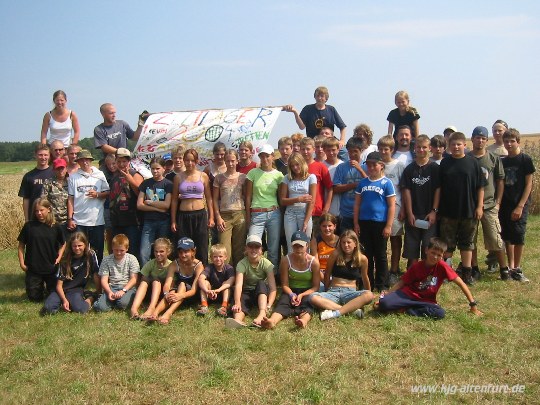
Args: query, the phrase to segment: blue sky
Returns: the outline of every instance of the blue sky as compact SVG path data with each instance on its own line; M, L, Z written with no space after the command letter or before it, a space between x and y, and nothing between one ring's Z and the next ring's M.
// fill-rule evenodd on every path
M458 1L446 2L422 1L313 1L229 2L207 1L58 1L52 2L20 1L3 3L0 24L1 69L3 73L0 107L4 117L0 132L1 141L38 141L43 114L52 107L52 92L61 88L68 94L68 106L79 114L82 138L92 136L94 126L101 122L99 107L104 102L115 103L119 117L135 127L137 115L145 108L151 112L293 104L299 109L313 102L313 90L321 84L330 89L330 103L335 106L348 126L350 136L355 125L365 123L371 126L377 139L387 132L387 113L394 107L394 93L406 89L420 114L420 131L431 136L441 132L446 125L453 124L468 135L477 124L490 128L495 119L503 119L523 133L540 132L536 102L540 92L540 3L536 1ZM282 113L272 135L274 139L298 131L292 114Z

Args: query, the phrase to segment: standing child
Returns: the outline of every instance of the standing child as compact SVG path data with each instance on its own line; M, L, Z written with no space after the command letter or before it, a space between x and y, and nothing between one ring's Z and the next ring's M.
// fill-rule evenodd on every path
M150 166L152 177L143 181L139 187L139 193L137 201L137 210L142 212L143 225L141 235L140 258L143 266L150 260L151 244L158 238L168 237L170 232L170 208L173 186L172 182L164 177L165 165L165 161L159 157L155 157L150 162Z
M44 306L44 312L53 314L58 312L61 307L65 312L87 313L93 305L93 297L84 298L84 288L92 275L98 272L99 268L97 261L97 257L94 251L90 249L88 241L85 234L81 232L75 232L70 238L59 265L59 270L57 274L57 281L56 290L49 295L45 301Z
M370 282L379 291L386 289L388 268L387 255L387 243L394 219L395 203L395 191L392 183L384 174L385 165L379 152L373 152L368 155L366 162L368 171L368 177L361 180L356 189L356 194L353 219L355 232L360 234L360 240L365 250L369 263L368 269ZM376 268L376 277L373 275Z
M327 159L326 158L325 152L323 147L323 143L327 138L323 135L320 134L314 137L315 148L315 151L314 160L318 162L325 163L323 162Z
M48 295L54 291L56 286L56 276L55 265L59 263L65 248L65 243L62 230L55 222L54 216L50 202L44 198L38 198L33 203L31 220L25 223L18 236L18 256L20 267L25 273L25 279L26 293L30 301L38 302L43 300L45 292Z
M292 151L300 153L301 151L301 141L305 136L301 133L296 133L292 135L291 134L292 146Z
M278 148L280 155L279 159L275 160L275 164L277 169L285 175L288 173L288 160L293 151L293 145L292 140L289 136L285 136L280 138L278 142Z
M250 235L246 240L246 257L240 261L237 267L234 294L234 304L232 308L233 318L227 318L225 324L226 328L237 328L245 326L244 320L246 315L256 306L258 310L258 314L252 322L252 326L257 327L261 327L261 323L267 312L271 307L274 302L276 295L276 286L272 262L263 257L261 238L257 235Z
M403 173L400 184L402 191L403 210L406 214L405 229L405 237L403 257L407 259L407 268L411 267L422 255L423 259L430 239L436 235L437 229L437 215L440 197L439 165L429 159L430 138L425 135L419 135L415 144L415 161L407 166Z
M196 315L203 316L208 313L208 300L216 301L221 299L221 306L215 310L218 316L227 317L228 306L231 288L234 284L235 278L235 270L230 264L226 263L227 259L227 251L224 245L216 244L211 247L210 252L212 263L206 266L199 278L198 284L200 289L201 304Z
M171 203L171 231L180 239L184 237L189 238L195 241L197 248L197 257L204 265L208 260L208 238L209 228L214 228L214 215L212 199L212 190L209 178L206 173L201 172L197 169L198 157L198 152L194 149L188 149L184 154L184 160L185 171L174 177L173 189Z
M287 249L290 253L292 247L290 243L291 237L295 232L299 230L311 237L312 227L312 213L317 190L317 180L315 175L309 173L307 164L303 157L298 153L293 153L288 161L289 170L287 176L284 177L279 189L280 199L281 204L286 206L284 220L285 236L289 242Z
M224 245L227 251L227 256L234 266L243 258L244 246L246 235L245 194L245 189L246 175L236 171L238 164L238 153L233 149L229 149L226 154L225 161L227 168L227 172L218 174L214 180L213 193L213 198L216 227L218 231L218 237L220 244Z
M99 274L101 278L101 285L103 292L99 298L94 304L94 309L98 312L107 312L114 308L125 310L130 307L135 294L137 279L140 269L138 261L134 255L127 253L129 248L129 240L125 234L118 234L112 239L113 254L105 257L100 265Z
M344 162L337 157L340 152L338 140L333 136L325 139L323 143L323 147L326 159L323 162L327 168L329 172L331 180L333 181L336 173L337 167ZM339 215L340 195L334 194L333 192L331 204L329 210L330 213L337 216ZM326 195L325 198L329 198Z
M308 166L308 171L310 174L314 174L317 180L317 191L315 197L315 201L313 209L313 228L315 231L315 235L317 235L319 230L319 217L324 213L329 212L330 207L333 196L333 186L329 171L326 166L322 163L314 161L313 155L314 153L314 140L308 137L304 137L301 142L301 153L305 160Z
M324 280L326 292L317 292L311 295L310 301L313 306L323 309L321 313L321 321L336 318L349 313L353 313L359 318L364 318L363 307L372 301L373 295L370 289L370 283L368 275L368 259L360 252L360 243L355 232L347 229L340 237L337 248L330 256ZM358 278L362 278L363 290L357 290L356 284Z
M492 127L492 131L495 142L487 147L487 151L492 153L500 157L504 157L508 155L508 152L504 146L503 135L506 130L508 130L508 125L505 121L498 119L500 120L496 120Z
M158 321L161 325L165 325L169 324L171 316L180 307L183 302L192 300L196 296L199 277L203 270L203 266L202 261L195 259L196 250L195 245L193 240L184 236L178 241L177 248L177 257L174 261L170 263L165 281L163 285L163 299L160 301L155 310L147 319L150 321Z
M176 147L171 153L171 157L173 162L173 167L171 172L166 174L165 177L173 183L175 176L186 170L184 164L183 157L185 151L185 146L181 144Z
M393 158L392 156L395 144L392 136L388 135L380 138L377 144L380 155L384 164L384 175L393 183L395 194L395 206L394 217L392 225L390 237L391 253L390 270L388 283L391 285L398 281L400 272L399 265L403 241L404 230L403 221L405 217L405 210L402 210L401 192L399 186L401 178L405 168L405 164L401 161Z
M339 225L338 234L348 229L354 229L354 224L353 215L355 199L355 191L361 179L367 176L361 166L362 162L361 156L363 144L362 140L356 137L347 140L347 148L349 160L338 166L333 181L333 191L340 198L339 211Z
M257 167L257 163L252 160L253 152L254 151L253 144L249 141L244 141L240 143L238 150L238 154L239 156L236 168L236 171L245 175L251 170Z
M388 129L388 133L389 135L393 134L393 138L397 143L397 130L400 126L405 125L409 126L412 130L412 138L415 139L419 133L418 119L421 117L415 107L410 106L409 94L405 91L398 91L395 96L395 104L397 108L390 111L386 120L389 122Z
M248 234L252 235L256 235L261 239L265 230L266 232L268 249L267 256L274 266L276 273L279 265L279 240L281 231L282 221L281 212L278 201L278 189L284 174L273 168L274 154L274 149L270 144L264 144L259 151L260 167L250 171L247 176L245 198L246 222L249 226Z
M408 315L441 319L445 316L445 310L438 305L436 299L437 292L445 280L453 282L459 286L469 302L470 311L476 315L483 315L478 309L477 304L467 286L454 270L443 261L443 255L447 248L446 243L438 238L432 238L426 250L426 259L415 263L389 291L376 304L376 308L382 312L405 310Z
M535 171L534 165L530 156L522 152L520 148L520 133L516 129L510 128L503 135L504 145L508 152L508 156L502 159L505 175L504 191L499 214L502 230L501 234L506 246L511 278L517 281L526 282L530 281L524 276L521 266L521 262L524 246L529 204L532 187L532 176ZM501 273L502 280L509 277Z
M166 238L157 238L153 244L154 254L155 258L147 262L141 270L142 279L137 289L131 308L131 319L140 320L147 320L154 312L160 298L163 289L163 285L168 272L168 268L172 261L168 258L172 251L172 243ZM149 286L151 290L150 302L146 311L143 315L139 315L139 309L143 301L147 294Z
M282 289L282 294L271 317L263 317L261 324L265 329L272 329L284 318L295 316L294 320L296 325L301 328L305 328L311 318L313 313L313 309L309 303L309 295L319 290L320 279L319 270L319 264L314 256L308 254L309 238L303 231L297 231L291 237L291 242L292 248L289 254L281 259L280 268L280 274Z
M436 135L431 138L430 143L430 147L431 155L430 160L436 164L440 165L446 151L446 138L441 135Z
M465 154L465 145L466 139L464 134L460 132L454 132L449 139L449 148L452 155L442 159L439 172L441 189L440 204L440 235L448 245L448 250L445 254L445 259L451 259L453 252L457 246L460 252L462 267L462 277L466 284L473 284L471 263L472 259L472 252L475 246L474 242L479 220L483 214L484 188L486 181L478 161L471 156Z

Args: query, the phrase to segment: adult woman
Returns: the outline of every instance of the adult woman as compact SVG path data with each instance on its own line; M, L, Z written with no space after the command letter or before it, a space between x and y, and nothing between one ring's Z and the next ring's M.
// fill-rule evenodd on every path
M50 134L49 143L55 140L60 140L66 148L71 144L77 144L79 140L80 130L78 118L75 112L66 108L67 100L66 92L59 90L53 94L53 100L55 107L44 115L41 132L41 144L47 144L47 133L49 130Z
M193 149L188 149L184 154L184 161L185 171L178 174L174 177L171 205L171 231L176 234L178 239L185 237L191 238L195 243L197 250L196 257L203 262L205 267L208 262L208 228L214 227L214 216L212 198L209 179L207 175L197 169L197 165L199 156L197 151ZM206 209L205 203L204 199L206 199Z

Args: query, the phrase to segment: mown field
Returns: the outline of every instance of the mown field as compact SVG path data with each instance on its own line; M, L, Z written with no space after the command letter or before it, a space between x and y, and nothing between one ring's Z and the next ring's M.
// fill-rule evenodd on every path
M359 320L347 317L325 322L314 319L306 330L297 331L290 321L284 321L273 331L223 329L223 320L211 315L203 319L196 317L194 308L180 309L167 327L130 321L127 314L119 312L81 316L63 313L55 316L39 316L40 305L28 302L24 295L24 276L18 265L12 237L17 234L22 216L20 199L15 197L21 177L20 170L28 166L14 164L8 168L0 164L0 193L4 202L0 216L3 241L7 242L0 252L0 377L3 384L0 404L56 403L197 404L346 404L371 403L424 404L457 403L467 404L538 403L540 374L540 333L538 320L540 315L539 260L540 217L534 216L530 219L523 268L531 283L501 282L496 275L488 275L471 288L485 316L478 318L468 313L467 301L455 284L444 285L439 295L439 301L447 310L447 317L441 321L416 319L403 315L377 316L368 307L365 319ZM443 384L460 388L467 385L525 385L524 394L487 393L411 393L411 386Z

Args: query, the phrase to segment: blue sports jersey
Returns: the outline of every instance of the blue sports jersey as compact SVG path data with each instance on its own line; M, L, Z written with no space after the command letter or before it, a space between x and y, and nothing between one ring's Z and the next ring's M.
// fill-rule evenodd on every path
M356 189L355 193L362 196L359 219L380 222L386 222L388 213L387 197L395 196L395 190L391 180L385 177L380 178L380 179L373 181L368 178L363 178Z

